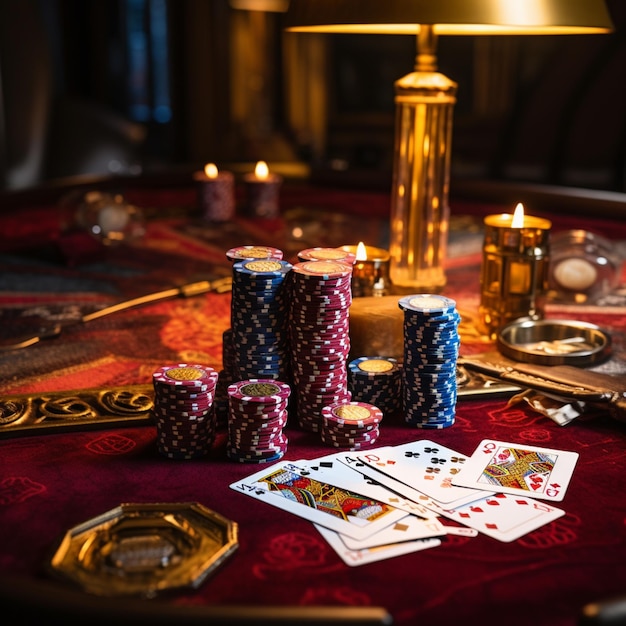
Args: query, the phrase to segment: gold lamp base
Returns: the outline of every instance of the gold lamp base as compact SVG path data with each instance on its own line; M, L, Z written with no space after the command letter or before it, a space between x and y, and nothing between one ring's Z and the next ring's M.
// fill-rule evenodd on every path
M416 71L395 82L396 122L395 148L391 206L390 239L390 277L396 293L438 293L446 286L444 266L446 255L449 219L449 186L453 109L456 102L457 84L436 70L435 56L436 38L432 28L422 27L418 36Z

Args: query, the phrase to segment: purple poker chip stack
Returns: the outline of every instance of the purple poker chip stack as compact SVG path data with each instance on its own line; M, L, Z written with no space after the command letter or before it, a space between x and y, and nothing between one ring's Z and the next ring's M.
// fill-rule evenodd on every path
M153 411L157 430L157 448L162 455L174 459L189 459L205 456L209 451L215 439L216 429L215 413L213 404L219 373L209 366L183 363L163 366L153 373L154 401Z
M292 270L289 333L291 350L292 374L298 422L301 429L318 432L321 427L323 407L337 402L348 401L352 398L348 389L346 360L350 350L349 327L349 308L352 300L351 283L352 266L339 261L305 261L294 265Z
M355 450L366 448L374 444L379 436L379 426L383 418L383 412L377 407L368 403L353 401L346 401L333 404L325 407L322 411L322 424L320 434L323 442L333 447Z
M269 463L280 459L286 453L289 438L282 432L288 421L288 406L291 389L288 384L272 379L248 379L231 384L228 388L229 400L229 409L227 455L229 459L243 463Z

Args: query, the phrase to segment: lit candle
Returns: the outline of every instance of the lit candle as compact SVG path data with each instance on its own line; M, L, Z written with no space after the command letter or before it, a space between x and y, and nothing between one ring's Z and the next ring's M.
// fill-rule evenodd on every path
M193 175L198 187L198 198L203 217L208 221L215 222L226 222L233 218L235 210L234 176L232 172L220 171L214 163L207 163L203 170Z
M351 245L342 246L341 249L353 254L355 258L352 275L352 292L354 297L373 296L382 296L387 294L390 286L389 271L390 255L388 251L383 249L365 245L362 241L357 246Z
M479 310L483 331L493 338L498 329L510 322L520 318L539 319L543 317L547 287L549 255L549 234L552 223L547 219L525 215L523 205L519 202L513 215L509 214L490 215L485 218L485 235L481 273L481 302Z
M244 180L247 192L247 199L246 212L249 217L270 218L276 218L279 214L279 194L282 183L282 177L270 171L266 161L258 161L253 172L245 175Z

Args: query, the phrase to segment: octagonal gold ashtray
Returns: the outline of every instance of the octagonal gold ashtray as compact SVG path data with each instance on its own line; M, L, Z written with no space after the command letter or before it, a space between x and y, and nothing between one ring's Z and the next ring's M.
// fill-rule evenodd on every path
M86 592L101 596L138 596L153 597L162 591L188 587L198 588L238 547L238 525L198 503L170 503L138 504L126 503L69 530L62 539L49 565L54 574L78 584Z

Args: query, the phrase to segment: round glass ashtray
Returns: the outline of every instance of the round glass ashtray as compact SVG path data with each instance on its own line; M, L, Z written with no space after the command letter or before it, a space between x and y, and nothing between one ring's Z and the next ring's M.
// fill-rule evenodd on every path
M498 333L496 343L501 354L515 361L544 365L563 365L586 366L597 364L608 359L611 353L611 338L604 330L593 324L579 321L563 320L520 320L504 326Z
M53 573L80 586L84 591L101 596L136 596L153 597L162 591L185 587L196 588L238 548L238 525L198 503L172 503L142 504L126 503L118 507L69 530L62 539L49 565Z

